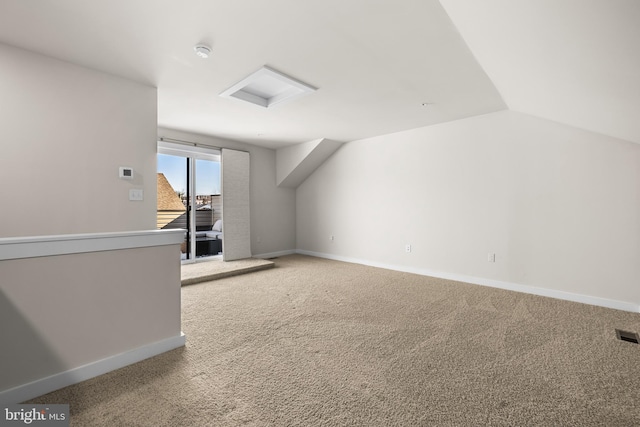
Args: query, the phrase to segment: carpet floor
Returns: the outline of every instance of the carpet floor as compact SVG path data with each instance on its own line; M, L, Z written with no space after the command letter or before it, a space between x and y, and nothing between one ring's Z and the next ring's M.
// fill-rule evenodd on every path
M183 329L187 337L187 346L35 399L31 403L70 403L72 426L545 426L640 426L640 345L616 339L615 328L640 331L640 314L625 312L519 293L299 255L276 259L274 269L182 287Z

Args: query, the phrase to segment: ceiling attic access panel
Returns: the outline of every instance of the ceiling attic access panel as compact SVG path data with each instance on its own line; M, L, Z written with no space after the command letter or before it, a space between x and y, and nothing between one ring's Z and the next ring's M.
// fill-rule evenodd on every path
M317 89L305 83L301 82L271 68L265 66L220 94L221 97L239 99L265 108L269 108L298 98L316 91Z

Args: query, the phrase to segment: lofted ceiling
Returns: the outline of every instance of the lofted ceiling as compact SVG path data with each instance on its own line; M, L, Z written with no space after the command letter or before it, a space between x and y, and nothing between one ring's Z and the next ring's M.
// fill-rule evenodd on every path
M637 0L399 0L232 0L115 0L99 2L82 0L0 0L0 42L158 87L158 126L245 141L272 149L324 138L344 142L419 127L509 108L640 143L640 124L638 106L640 61L638 50L640 11ZM269 109L218 95L265 64L319 89L315 93ZM195 56L193 47L202 42L214 48L207 60Z
M640 144L640 0L440 0L480 64L490 77L510 109L630 141Z

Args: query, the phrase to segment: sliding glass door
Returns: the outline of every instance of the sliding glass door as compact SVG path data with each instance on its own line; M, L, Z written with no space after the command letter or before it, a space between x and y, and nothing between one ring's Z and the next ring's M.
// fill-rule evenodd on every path
M157 228L162 229L185 229L185 239L181 248L183 261L192 261L199 258L222 255L222 234L221 226L222 208L220 178L220 156L218 151L162 142L158 143L158 187Z

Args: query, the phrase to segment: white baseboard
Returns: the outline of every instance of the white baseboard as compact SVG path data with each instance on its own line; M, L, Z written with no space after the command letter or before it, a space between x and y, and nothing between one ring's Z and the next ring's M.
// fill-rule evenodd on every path
M273 258L281 256L291 255L297 253L296 250L286 250L284 251L272 252L253 255L253 258L259 258L264 259Z
M0 392L0 404L16 404L40 396L67 386L78 383L149 358L185 345L186 337L182 332L179 336L169 338L103 359L66 371Z
M444 272L435 271L426 269L403 266L382 263L366 260L324 253L302 250L296 250L296 253L300 254L358 264L427 276L474 284L553 298L609 308L636 313L640 312L640 306L639 304L574 293L551 289L489 279Z

